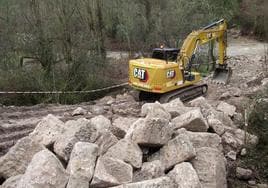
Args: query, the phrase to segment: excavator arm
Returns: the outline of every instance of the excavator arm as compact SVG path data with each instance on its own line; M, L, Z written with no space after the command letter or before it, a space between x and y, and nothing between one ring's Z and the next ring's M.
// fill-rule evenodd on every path
M217 40L219 46L218 50L219 56L219 61L216 69L214 73L213 79L217 82L224 83L226 84L229 80L231 72L231 70L227 69L227 65L225 60L226 58L226 50L227 46L226 41L227 24L225 20L223 19L222 19L207 26L199 30L195 31L192 32L185 40L182 47L179 55L177 61L181 70L184 72L187 68L191 68L191 64L194 58L195 58L195 54L198 47L199 46L207 43L213 40Z

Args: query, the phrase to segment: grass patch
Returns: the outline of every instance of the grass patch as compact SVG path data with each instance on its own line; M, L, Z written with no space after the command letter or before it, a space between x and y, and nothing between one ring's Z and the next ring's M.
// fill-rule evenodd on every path
M31 65L22 67L16 66L11 67L6 69L2 68L0 70L0 85L1 91L84 91L102 88L108 86L113 85L114 81L105 73L106 66L109 64L94 65L82 64L81 66L72 71L63 66L55 66L49 74L42 69L39 65ZM100 92L92 94L16 94L0 95L0 103L4 105L15 105L19 106L26 105L33 105L41 103L49 103L72 104L88 101L104 96L108 91L104 92Z

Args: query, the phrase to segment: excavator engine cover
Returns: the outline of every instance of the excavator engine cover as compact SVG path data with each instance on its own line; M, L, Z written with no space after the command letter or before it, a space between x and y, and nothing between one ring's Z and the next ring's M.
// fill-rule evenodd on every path
M213 81L214 82L218 84L228 84L230 80L232 74L232 70L229 66L228 68L219 67L215 69L214 74L212 79Z

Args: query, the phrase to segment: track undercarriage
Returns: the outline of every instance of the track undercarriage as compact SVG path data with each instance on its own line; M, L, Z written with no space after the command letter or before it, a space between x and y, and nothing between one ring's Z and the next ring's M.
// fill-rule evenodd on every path
M203 84L201 85L194 85L190 86L180 89L170 92L163 94L155 94L141 91L139 95L139 100L142 101L158 101L161 103L167 103L177 98L180 98L182 102L186 102L195 98L206 95L208 90L208 86L207 84Z

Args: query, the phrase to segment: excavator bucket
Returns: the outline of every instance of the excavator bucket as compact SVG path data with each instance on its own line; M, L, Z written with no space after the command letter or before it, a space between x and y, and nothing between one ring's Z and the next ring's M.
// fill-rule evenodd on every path
M216 68L214 72L212 80L214 83L221 84L226 84L224 85L228 84L232 75L232 70L229 66L228 68Z

